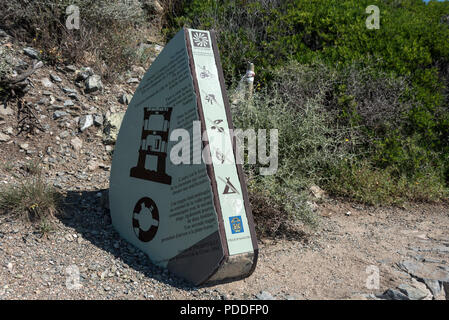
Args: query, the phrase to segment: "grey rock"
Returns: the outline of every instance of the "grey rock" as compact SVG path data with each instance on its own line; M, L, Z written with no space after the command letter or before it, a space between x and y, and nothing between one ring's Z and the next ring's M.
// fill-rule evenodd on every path
M139 66L134 66L136 65L132 66L131 70L134 75L141 76L144 74L145 74L146 70L143 67Z
M312 185L309 189L312 194L316 199L320 199L325 197L325 192L319 187L315 185Z
M2 133L0 133L0 142L6 142L10 140L10 136Z
M24 150L27 151L29 148L29 144L27 143L23 143L19 144L19 147Z
M77 137L76 137L72 139L71 139L70 143L73 149L78 152L79 151L81 150L83 144L81 139Z
M105 125L103 137L103 143L106 144L115 144L125 112L120 112L118 113L113 113L109 115L107 115L104 124Z
M25 54L31 58L34 59L39 59L39 55L38 50L37 52L34 48L28 47L27 47L23 49L24 54Z
M434 259L428 258L423 257L422 262L433 263L439 264L444 262L443 261Z
M94 125L98 126L102 126L103 124L103 122L104 120L102 115L94 115L93 122L94 120Z
M443 246L439 246L431 249L433 250L431 251L435 251L439 253L445 254L449 253L449 247Z
M62 80L58 75L54 74L50 74L50 77L52 81L60 83L61 81L62 83Z
M73 89L67 87L63 87L65 88L62 88L63 92L67 94L74 93L76 93L76 91L77 90Z
M438 296L442 294L443 289L442 285L439 280L425 279L420 280L424 283L431 292L433 296Z
M441 265L437 267L440 269L448 272L449 272L449 267L447 266L443 266Z
M65 68L65 70L71 72L75 72L77 70L75 66L71 65L67 65Z
M261 291L260 293L256 295L256 299L261 300L275 300L274 298L269 292L265 291Z
M226 294L220 294L221 301L222 300L231 300L231 299L230 295Z
M449 252L448 248L443 246L438 246L440 247L429 248L411 247L408 248L411 250L417 252L436 252L445 253Z
M441 281L445 282L449 282L449 272L441 269L433 265L425 264L409 260L406 260L398 263L399 268L405 271L414 277L418 279L428 279Z
M445 299L448 300L449 300L449 282L443 282L443 287L445 294Z
M55 111L53 114L53 118L55 119L58 119L62 117L67 116L68 114L67 112L58 110L59 111Z
M89 128L90 127L94 124L93 117L92 115L87 115L80 117L79 122L80 131L82 132Z
M36 103L39 105L50 105L50 99L46 97L42 98Z
M0 118L11 115L15 114L14 113L14 111L9 107L5 107L4 105L0 105Z
M393 289L388 289L382 295L376 296L379 298L387 300L410 300L410 298L401 292L397 290Z
M35 63L34 62L33 67L36 69L38 69L43 67L44 65L42 61L39 61ZM25 66L24 64L23 66Z
M74 104L72 100L66 100L64 103L64 107L70 107L74 106Z
M70 134L68 131L64 131L60 133L59 136L59 137L64 139L68 137Z
M144 53L148 51L150 50L148 49L153 49L153 45L149 43L139 43L138 47L137 49L139 53Z
M358 293L349 297L349 300L383 300L381 299L375 295L371 293Z
M165 47L157 44L154 44L153 48L155 48L153 49L160 53L164 48Z
M55 188L62 189L63 187L62 183L59 181L54 181L53 185Z
M103 84L102 84L100 76L96 75L93 75L86 79L85 84L85 91L88 93L90 93L104 89L103 88Z
M82 68L79 72L77 72L76 76L76 80L77 82L82 81L84 81L89 78L89 77L94 75L93 71L91 68L87 67L86 68Z
M307 201L306 200L306 205L314 212L318 210L319 207L318 206L315 202Z
M421 300L429 296L429 293L422 290L418 288L416 288L407 284L402 284L398 286L399 291L406 295L410 300Z
M130 102L133 96L129 94L124 94L119 97L119 102L125 105L128 105Z
M140 82L138 78L131 78L127 80L128 85L129 84L138 83Z
M73 99L77 101L79 101L78 95L75 93L72 93L68 94L68 97Z
M49 96L53 95L52 94L52 92L45 90L42 92L42 95Z
M42 78L41 81L42 85L47 88L49 88L53 87L53 83L51 82L49 78Z
M14 129L11 127L7 127L3 132L10 135L14 134Z

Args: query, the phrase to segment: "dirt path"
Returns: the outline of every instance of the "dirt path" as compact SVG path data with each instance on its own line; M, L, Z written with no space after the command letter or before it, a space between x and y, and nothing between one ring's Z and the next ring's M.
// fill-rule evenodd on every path
M398 268L397 263L406 260L422 261L426 259L444 267L449 262L449 252L443 248L449 248L449 209L444 206L418 205L404 210L395 208L389 209L358 208L349 203L324 205L319 209L323 217L320 228L308 244L288 241L270 242L261 243L261 253L257 269L252 277L244 281L221 286L221 290L232 292L238 297L247 292L269 291L277 299L339 299L348 298L368 293L378 294L403 283L413 283L411 276ZM366 283L369 276L373 274L373 267L378 268L380 278L379 289L368 289ZM345 215L350 210L350 216Z
M360 294L378 294L402 284L412 284L416 282L409 273L402 271L397 264L402 261L409 260L448 271L449 250L449 211L446 205L415 205L406 209L382 209L364 208L346 203L328 203L320 206L321 224L314 234L300 241L274 240L261 240L258 265L253 275L241 281L202 288L194 288L149 263L148 258L121 240L101 211L91 209L99 200L97 191L70 194L72 202L80 204L69 216L57 222L57 230L46 239L42 239L38 233L19 222L2 218L0 226L0 299L255 299L263 290L266 297L272 296L276 299L332 299L363 298ZM380 281L378 289L369 289L366 285L367 278L372 272L373 266L379 270Z

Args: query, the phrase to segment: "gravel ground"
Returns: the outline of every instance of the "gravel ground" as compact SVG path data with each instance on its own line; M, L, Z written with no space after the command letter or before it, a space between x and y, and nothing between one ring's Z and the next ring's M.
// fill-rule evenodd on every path
M422 260L425 255L427 260L447 267L448 255L443 249L449 247L449 219L447 207L441 206L420 205L406 210L394 208L386 209L364 208L356 211L351 204L331 201L320 205L319 211L322 216L321 225L316 232L297 240L282 240L264 239L260 240L261 251L257 269L251 277L240 281L208 287L193 287L169 273L153 265L145 255L121 239L112 227L107 212L97 205L98 209L92 210L101 200L98 191L68 194L65 201L71 204L66 207L66 215L57 220L56 229L45 237L33 227L22 222L2 217L0 224L0 299L252 299L272 297L276 299L345 299L366 294L378 294L401 283L413 281L412 277L398 268L396 264L404 259ZM367 290L366 285L366 268L371 265L377 266L381 271L380 287L376 290ZM352 208L351 215L346 215L348 208Z

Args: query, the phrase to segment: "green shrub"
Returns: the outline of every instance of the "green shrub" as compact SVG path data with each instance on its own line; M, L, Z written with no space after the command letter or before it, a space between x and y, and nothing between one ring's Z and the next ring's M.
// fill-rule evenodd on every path
M236 71L235 76L243 71L245 60L254 61L259 71L258 82L266 81L265 73L293 58L301 63L309 63L319 57L334 65L342 65L372 57L379 60L379 67L403 75L414 75L422 83L427 82L431 87L436 79L433 62L448 63L449 45L446 40L449 35L449 28L441 22L441 17L448 12L449 3L433 3L426 5L420 0L389 1L353 0L304 0L282 1L232 0L211 1L194 0L185 3L184 11L178 16L172 17L168 34L172 33L178 28L183 25L199 28L213 28L218 31L220 51L227 71ZM381 23L380 30L367 30L365 22L368 16L364 10L370 5L377 5L380 9Z
M317 62L310 65L304 65L294 61L275 71L270 86L255 93L253 102L243 101L232 107L234 121L237 128L278 129L279 139L279 166L275 175L263 176L259 174L259 166L247 164L243 166L249 177L248 185L256 221L262 221L260 233L274 233L277 228L282 229L287 225L286 221L301 221L309 225L316 225L318 219L307 203L309 186L317 184L336 196L341 196L372 205L398 204L407 201L442 201L449 195L438 153L430 151L420 145L420 137L410 137L401 140L405 129L400 129L415 101L408 93L409 81L404 77L396 77L356 63L341 69L333 68ZM272 216L273 222L267 217Z
M376 206L383 205L402 204L409 201L437 202L446 200L449 195L448 190L441 178L441 176L435 168L423 168L419 171L415 171L413 176L408 176L404 174L398 175L398 169L393 167L389 167L385 169L379 169L373 166L368 161L361 161L353 163L343 163L333 169L333 176L324 187L334 195L353 199L359 202Z
M262 129L278 129L279 163L278 169L275 175L263 176L259 174L259 165L245 164L245 169L249 177L248 185L251 196L258 201L254 211L255 219L266 217L267 212L277 212L269 215L276 217L283 215L285 219L293 221L302 221L309 225L316 225L317 218L307 203L307 196L309 185L316 183L321 184L326 177L324 173L327 168L336 166L342 159L354 157L350 152L350 144L346 143L350 130L334 128L332 121L322 104L323 100L320 91L313 97L305 97L303 104L297 104L297 96L280 90L288 79L276 78L275 85L269 90L262 90L255 94L251 106L244 102L233 107L233 115L236 128L257 130ZM280 223L273 225L280 227L282 219L272 218ZM302 71L298 68L298 74Z
M431 2L427 4L420 0L303 0L281 1L239 0L203 1L194 0L187 2L168 19L166 33L168 37L181 26L217 30L219 47L228 86L233 87L245 69L247 60L253 62L256 68L256 90L271 92L274 87L283 100L286 93L297 101L288 107L298 112L298 106L304 107L306 99L320 94L319 105L326 110L328 122L346 132L352 155L370 164L361 166L369 172L384 172L396 187L406 178L409 186L425 172L436 184L436 189L429 187L429 195L415 195L420 199L440 198L438 189L449 184L449 45L448 2ZM369 30L366 26L368 15L365 10L371 4L380 8L380 29ZM297 149L289 154L292 162L303 155L303 150ZM279 74L295 81L278 82ZM385 192L400 196L385 184ZM299 164L292 175L305 169ZM341 163L337 168L345 168ZM331 177L330 173L321 176ZM285 131L286 136L293 134ZM291 64L292 59L297 65Z

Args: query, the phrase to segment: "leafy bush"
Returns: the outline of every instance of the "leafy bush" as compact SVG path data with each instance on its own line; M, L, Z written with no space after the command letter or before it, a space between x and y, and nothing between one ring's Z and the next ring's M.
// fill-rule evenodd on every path
M393 167L389 167L385 169L378 169L366 161L352 162L344 163L333 169L334 174L325 186L333 195L347 197L366 204L375 205L382 205L401 204L408 201L412 201L437 202L446 199L449 195L448 190L441 178L441 174L434 168L423 168L419 171L415 171L413 176L408 176L404 174L398 176L397 169Z
M299 220L311 226L317 225L317 218L308 204L309 187L316 183L335 196L347 197L360 202L373 205L400 204L407 201L440 201L448 198L449 191L444 181L443 165L438 165L438 155L420 146L417 138L403 139L397 147L382 146L379 137L398 133L394 128L402 125L403 117L412 107L415 102L408 94L409 82L405 77L392 77L385 73L377 72L373 67L354 64L338 70L317 62L311 65L303 65L294 61L274 72L270 87L257 91L251 104L244 101L232 107L235 127L245 129L279 129L279 166L275 175L263 176L259 174L259 165L246 164L244 168L249 178L248 185L258 232L263 235L288 234L292 232L294 222ZM382 151L396 149L401 150L405 159L383 159L389 155ZM354 106L356 121L344 108L350 105ZM388 162L389 166L381 167L384 161Z
M283 64L292 58L303 63L309 63L319 57L334 65L342 65L372 57L379 59L379 68L405 75L416 75L417 81L428 82L429 86L436 84L434 62L448 63L449 45L446 40L449 35L449 28L440 21L448 11L449 3L431 3L427 5L420 0L387 1L355 0L305 0L283 1L238 0L204 1L195 0L187 2L180 16L173 16L170 22L172 29L168 29L169 34L183 25L199 28L213 28L218 31L220 50L228 71L236 71L235 77L244 69L245 60L254 61L262 75ZM368 16L365 10L370 5L376 5L380 8L381 26L378 30L368 30L365 22ZM267 76L258 76L258 82L265 81Z
M273 75L276 79L275 83L270 84L270 88L274 86L281 95L289 100L293 106L302 106L307 100L320 96L323 105L334 121L346 125L358 125L377 133L401 125L405 114L411 110L413 105L417 103L410 95L410 81L405 77L394 77L375 68L375 61L370 66L366 63L354 62L347 66L337 69L320 62L316 62L309 64L301 64L295 61L290 61L282 68L274 71Z
M305 105L310 105L312 97L320 107L316 108L333 130L345 132L350 155L357 160L343 162L335 166L319 166L320 178L330 191L370 203L381 202L393 203L395 197L411 200L404 190L409 187L416 200L444 199L449 182L449 46L448 2L431 2L427 4L420 0L299 0L285 1L237 0L205 1L193 0L183 4L168 21L166 31L168 37L181 26L218 30L218 43L228 85L232 87L245 69L247 60L256 65L256 88L268 99L274 90L281 101L287 100L285 113L293 113L301 117ZM367 175L365 182L371 185L372 176L389 182L380 184L386 196L360 196L359 187L367 192L371 188L357 186L357 171ZM306 167L296 159L309 154L299 147L287 151L284 161L299 164L290 168L291 175L302 177ZM368 5L377 5L380 10L380 29L371 30L366 27ZM288 122L291 130L308 124ZM286 129L279 134L289 137L296 134ZM347 184L345 189L337 188L339 178ZM244 113L235 115L242 118L252 124ZM325 158L328 151L324 150L318 153ZM279 75L290 81L279 81ZM419 187L428 186L427 192ZM423 183L427 180L434 184Z
M301 98L297 92L292 93L284 90L287 85L296 86L298 79L290 79L280 76L276 77L270 90L265 89L256 93L250 107L245 101L233 107L233 113L236 128L257 130L262 129L278 129L279 165L276 174L265 176L259 175L259 165L246 164L245 169L249 177L248 186L251 197L255 202L253 209L256 221L259 219L266 220L262 225L267 225L271 233L283 226L283 222L300 220L309 225L316 225L317 219L307 203L308 186L315 183L321 184L327 178L325 172L329 168L337 166L342 160L353 158L354 154L350 152L351 147L348 142L349 130L345 128L339 128L333 125L332 120L323 104L324 95L319 88L312 88ZM310 68L298 69L298 74L314 72ZM269 224L266 218L268 211L273 220Z

